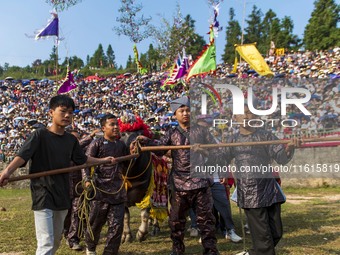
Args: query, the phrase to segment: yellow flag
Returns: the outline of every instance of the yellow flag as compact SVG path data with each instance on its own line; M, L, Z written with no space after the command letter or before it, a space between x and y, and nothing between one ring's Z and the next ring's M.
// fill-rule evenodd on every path
M283 48L279 48L275 49L275 51L276 55L281 56L285 54L285 49Z
M255 45L255 43L252 44L236 45L235 44L236 50L247 63L259 74L263 76L268 75L274 75L274 73L272 72L267 64L257 49Z
M232 72L230 73L236 73L237 72L238 60L237 56L235 56L234 66Z
M146 74L148 72L146 68L143 68L142 64L139 60L139 54L137 49L136 44L134 44L133 49L136 63L138 72L143 75L144 74Z

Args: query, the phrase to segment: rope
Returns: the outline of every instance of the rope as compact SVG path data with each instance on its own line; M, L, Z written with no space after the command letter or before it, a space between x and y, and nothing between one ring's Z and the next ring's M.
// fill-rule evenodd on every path
M91 185L87 187L85 186L85 182L83 181L79 182L76 186L76 187L80 184L82 184L83 190L83 191L80 196L78 203L78 214L80 225L79 223L78 232L78 236L83 236L85 227L86 225L86 229L87 229L90 236L91 240L94 240L94 237L93 232L90 226L89 220L90 204L89 202L96 196L96 190L93 190L93 194L90 198L89 196L92 190L91 188L95 186L94 185L93 180L90 180Z
M85 226L90 236L91 240L94 240L94 235L90 225L89 217L90 207L90 201L94 199L96 197L97 191L99 191L106 194L113 195L117 194L122 190L125 185L127 181L127 177L123 175L123 181L120 187L117 191L112 192L108 192L97 187L96 186L92 178L89 180L85 181L83 180L77 183L76 187L76 191L78 195L81 195L80 196L79 201L77 206L78 208L78 215L80 223L78 229L78 236L83 236L84 232ZM83 188L83 192L80 194L77 192L77 187L81 184ZM131 168L133 160L130 160L129 165L127 169L126 174L126 176ZM91 177L93 176L94 172L94 167L91 167ZM88 182L90 183L87 187L86 184Z

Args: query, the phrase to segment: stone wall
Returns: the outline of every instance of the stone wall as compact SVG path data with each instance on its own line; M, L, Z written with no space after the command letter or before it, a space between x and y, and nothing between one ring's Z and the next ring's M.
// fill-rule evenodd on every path
M296 149L294 157L287 165L287 167L295 168L298 172L302 171L295 178L291 178L295 176L290 174L282 176L282 185L288 187L286 186L303 187L310 187L333 186L340 185L340 147L319 147L317 148L302 148Z

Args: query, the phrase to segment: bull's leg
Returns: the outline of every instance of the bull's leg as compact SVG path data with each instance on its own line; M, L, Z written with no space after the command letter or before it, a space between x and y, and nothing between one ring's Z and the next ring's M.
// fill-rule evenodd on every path
M132 242L132 235L130 227L130 214L129 209L126 205L125 209L124 218L124 226L121 241L121 243Z
M149 220L150 212L149 214L150 209L142 209L141 212L141 224L139 227L138 231L136 235L136 239L140 242L144 241L146 240L149 228Z
M154 221L153 222L152 224L153 228L152 231L152 235L155 236L159 235L160 231L159 222L156 218L152 220Z

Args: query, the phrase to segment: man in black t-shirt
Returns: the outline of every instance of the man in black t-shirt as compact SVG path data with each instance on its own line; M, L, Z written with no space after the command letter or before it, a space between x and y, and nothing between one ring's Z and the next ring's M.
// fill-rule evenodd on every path
M29 174L42 172L56 169L69 167L72 162L78 165L86 163L103 163L109 160L114 164L116 160L112 157L98 159L86 156L82 150L76 137L66 132L64 128L72 123L73 113L75 105L72 99L65 95L59 95L54 97L50 101L50 109L49 114L52 119L52 125L48 128L44 128L38 129L30 135L21 148L17 155L1 174L0 179L0 187L6 185L11 174L19 167L24 165L31 159ZM67 173L47 176L31 179L30 187L32 198L32 208L34 212L37 246L36 255L49 254L54 255L59 246L62 235L64 220L71 203L69 193L69 176Z

